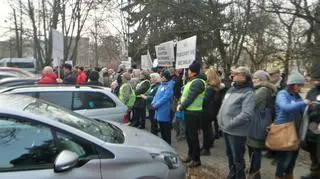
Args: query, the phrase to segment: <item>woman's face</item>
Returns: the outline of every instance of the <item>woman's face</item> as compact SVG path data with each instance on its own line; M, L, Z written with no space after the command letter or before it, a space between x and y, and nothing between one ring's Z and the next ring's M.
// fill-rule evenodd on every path
M255 84L258 84L262 81L259 79L254 77L253 80L254 85Z
M236 82L245 82L246 80L245 75L242 73L235 73L233 77L233 81Z
M296 84L294 85L293 85L292 89L294 93L300 93L302 88L303 88L304 85L302 84Z
M152 84L158 83L157 82L156 78L151 78L150 80Z

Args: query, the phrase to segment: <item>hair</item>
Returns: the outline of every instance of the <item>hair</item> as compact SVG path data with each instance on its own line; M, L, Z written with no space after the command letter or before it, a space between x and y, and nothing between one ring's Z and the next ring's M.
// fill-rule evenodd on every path
M151 73L150 75L150 79L156 79L157 82L160 82L161 80L161 78L160 74L156 73Z
M63 65L63 68L65 68L71 71L72 70L72 66L71 65L66 63L66 64Z
M43 73L46 74L53 73L53 68L50 66L45 66L43 70Z
M82 72L84 69L85 68L81 66L77 69L80 69Z
M98 81L99 79L99 73L96 71L92 71L90 74L89 79L92 81Z
M205 73L207 78L207 82L208 86L214 88L218 88L219 90L220 86L220 82L221 83L218 75L216 71L212 69L207 69Z

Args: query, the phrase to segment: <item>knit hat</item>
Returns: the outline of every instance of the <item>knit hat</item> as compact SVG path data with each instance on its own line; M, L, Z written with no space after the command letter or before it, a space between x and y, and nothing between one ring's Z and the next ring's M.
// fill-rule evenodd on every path
M192 61L194 62L189 66L189 70L192 72L197 73L195 74L199 74L201 69L201 65L196 61Z
M311 78L320 78L320 68L319 68L311 74Z
M170 79L171 81L172 76L170 72L167 70L163 72L162 75L163 77L169 81Z
M249 69L249 68L242 66L241 66L237 68L232 71L234 74L244 73L242 74L246 75L250 75L251 73Z
M123 78L128 81L132 80L131 79L131 77L130 73L126 72L122 74Z
M287 81L287 85L299 84L303 84L305 83L305 79L304 76L297 71L292 71L289 76Z
M260 70L256 71L253 75L253 77L258 79L262 81L267 81L271 78L269 78L269 74L266 72L262 70Z

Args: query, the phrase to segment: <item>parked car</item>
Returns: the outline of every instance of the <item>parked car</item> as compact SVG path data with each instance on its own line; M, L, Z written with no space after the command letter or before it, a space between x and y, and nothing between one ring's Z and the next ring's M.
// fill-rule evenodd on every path
M36 59L32 58L2 58L0 61L0 66L3 67L13 67L20 68L33 73L36 73Z
M0 95L0 178L5 178L16 179L20 178L29 179L39 178L44 179L51 179L55 178L64 179L150 179L183 179L185 176L185 170L180 161L177 154L166 142L146 131L133 128L126 125L114 122L109 122L87 118L64 108L55 105L32 97L17 95Z
M5 88L18 86L29 85L33 85L38 84L39 80L41 79L37 77L29 77L25 78L19 77L11 77L9 78L5 78L0 80L0 89L4 89Z
M101 120L106 121L114 121L122 123L128 123L128 118L127 107L113 94L112 94L110 89L102 87L92 86L73 86L41 85L34 86L18 86L2 90L0 93L12 93L26 95L44 100L58 105L83 115L87 117Z
M29 78L36 77L36 75L34 74L19 68L5 67L0 67L0 79L6 78L9 77L14 77Z

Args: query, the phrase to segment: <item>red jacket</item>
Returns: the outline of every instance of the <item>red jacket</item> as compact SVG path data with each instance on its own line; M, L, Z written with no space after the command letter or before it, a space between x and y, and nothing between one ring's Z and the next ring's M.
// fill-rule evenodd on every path
M57 83L56 79L57 81L57 75L54 73L49 73L51 74L46 74L43 76L42 77L39 82L39 84L55 84Z
M87 76L84 72L80 72L77 76L76 84L81 84L79 85L83 84L86 84Z

